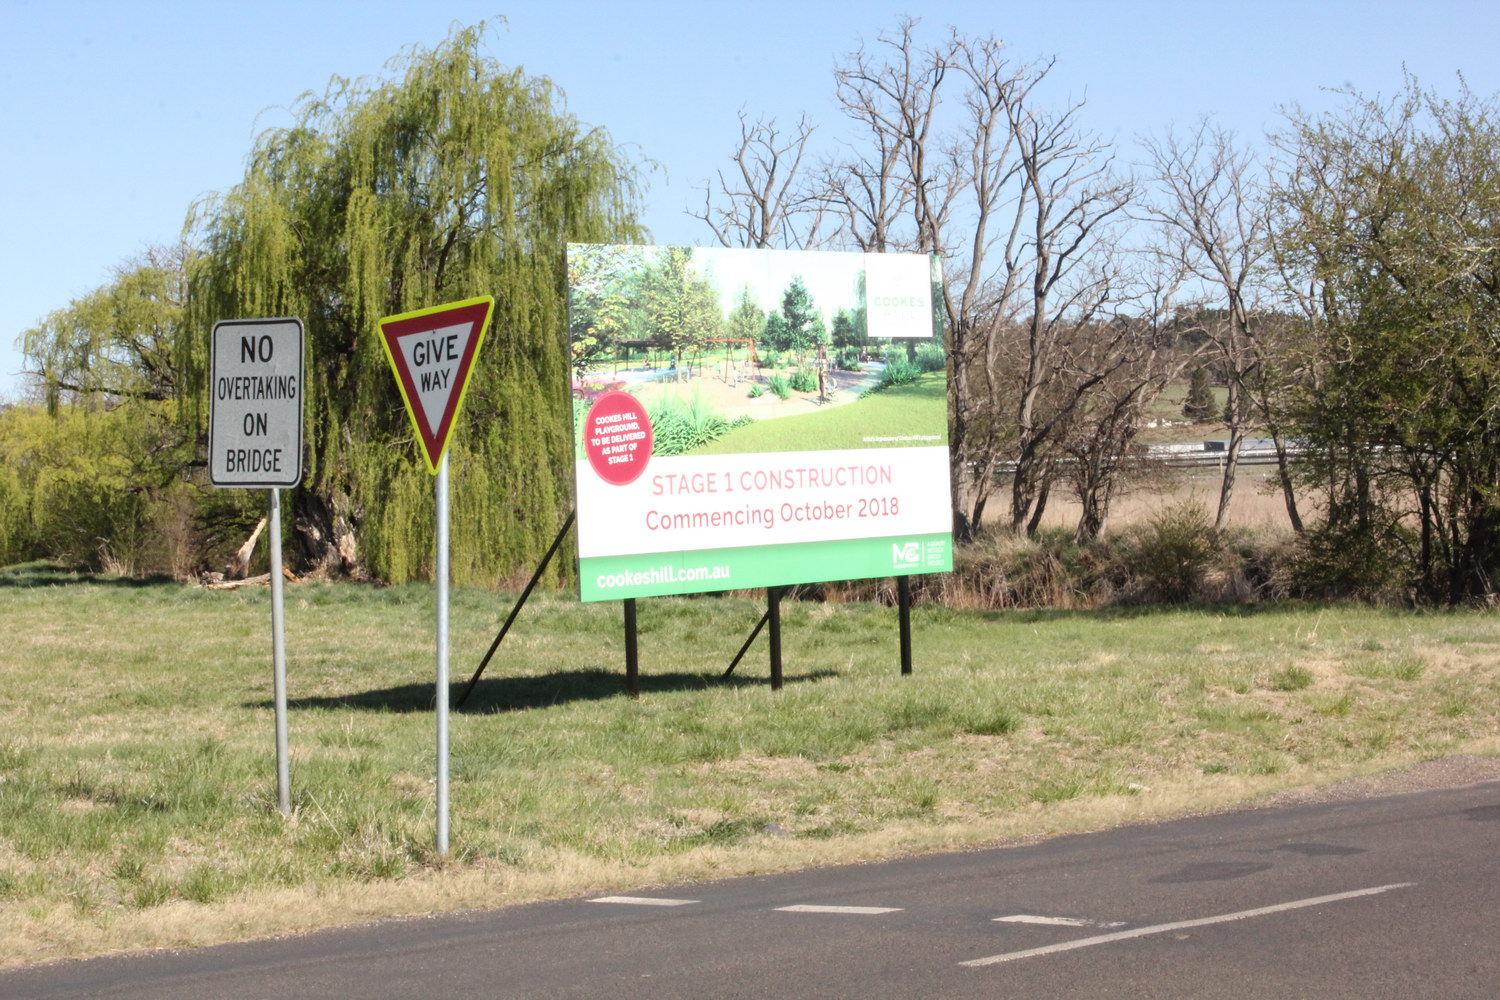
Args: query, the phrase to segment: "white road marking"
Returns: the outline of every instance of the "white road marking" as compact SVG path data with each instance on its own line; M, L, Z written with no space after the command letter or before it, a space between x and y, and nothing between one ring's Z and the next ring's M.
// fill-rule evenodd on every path
M590 902L652 906L664 906L668 907L695 904L700 900L644 897L618 896L607 896L589 900Z
M1245 919L1384 893L1411 886L1416 883L1400 883L1304 899L1215 916L1142 927L1014 952L961 962L961 966L978 967L1073 950L1118 941L1131 939L1180 930Z
M889 907L822 905L808 904L799 904L775 908L780 912L818 913L854 915L876 915L894 912L899 912L903 908Z
M1002 922L1071 927L1086 927L1109 928L1126 926L1124 921L1108 921L1076 918L1056 917L1022 914L993 918L993 922Z

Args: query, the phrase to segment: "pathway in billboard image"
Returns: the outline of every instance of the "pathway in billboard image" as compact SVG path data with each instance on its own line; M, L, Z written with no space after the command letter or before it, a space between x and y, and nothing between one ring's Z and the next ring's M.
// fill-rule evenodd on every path
M568 248L581 597L597 600L947 571L952 560L947 419L946 355L935 304L941 278L935 259L922 255L577 245Z
M642 357L631 365L617 365L605 371L588 384L579 383L574 386L575 398L610 391L624 391L654 401L685 397L695 400L703 409L733 421L743 418L756 421L806 415L860 400L867 392L880 386L885 365L881 352L863 352L858 371L825 367L823 392L816 387L816 373L805 383L814 386L804 391L788 386L788 397L783 400L765 386L769 376L753 374L745 350L721 349L714 358L680 374L671 368L658 368ZM748 395L753 385L761 386L759 395Z

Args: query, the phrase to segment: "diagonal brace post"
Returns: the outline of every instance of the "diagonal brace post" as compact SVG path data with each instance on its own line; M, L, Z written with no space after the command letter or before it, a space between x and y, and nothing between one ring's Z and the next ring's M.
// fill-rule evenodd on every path
M753 643L769 620L770 613L769 608L761 617L721 678L727 680L732 674Z
M576 511L570 511L563 524L530 580L516 602L472 677L454 704L454 708L461 708L477 684L480 678L497 649L556 553L568 531L574 522Z

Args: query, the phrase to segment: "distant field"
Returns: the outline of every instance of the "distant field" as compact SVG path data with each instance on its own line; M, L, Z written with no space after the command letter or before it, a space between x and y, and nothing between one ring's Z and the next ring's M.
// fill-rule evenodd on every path
M1198 505L1211 519L1217 511L1222 475L1218 469L1206 468L1173 470L1161 481L1126 489L1111 505L1111 524L1117 527L1145 522L1169 506L1184 502ZM1269 465L1239 468L1229 510L1229 526L1279 534L1290 533L1291 526L1275 469ZM1065 494L1054 493L1043 519L1043 527L1074 528L1081 514L1081 506ZM1006 518L1008 494L998 496L999 504L991 503L986 523L995 524ZM1304 498L1299 501L1305 508L1308 501Z
M1188 392L1188 382L1184 380L1167 386L1146 411L1147 420L1162 421L1162 426L1143 428L1139 438L1140 442L1146 444L1177 443L1226 438L1228 433L1219 418L1227 401L1227 389L1221 386L1214 386L1215 416L1207 422L1198 424L1184 424L1182 410Z
M467 908L991 842L1223 806L1277 789L1455 752L1500 750L1500 626L1491 613L1427 613L1308 607L1079 613L962 613L924 605L915 609L916 676L899 677L893 610L866 604L790 604L783 610L787 688L773 693L765 682L764 638L728 684L717 679L761 610L749 599L682 598L641 601L642 698L622 696L619 606L543 595L524 613L469 707L452 718L452 858L433 857L432 588L292 584L287 613L294 816L275 812L268 595L76 575L35 565L0 571L7 636L0 657L0 962L11 964L127 948L191 945L396 914ZM509 605L499 595L460 588L453 596L453 676L466 677Z

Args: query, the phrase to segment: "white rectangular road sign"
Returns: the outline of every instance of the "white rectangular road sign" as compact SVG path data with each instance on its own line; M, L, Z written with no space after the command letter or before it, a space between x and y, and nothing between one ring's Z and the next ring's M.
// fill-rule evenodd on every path
M214 486L231 487L291 488L300 484L303 473L303 394L304 390L303 327L298 318L223 320L213 328L211 350L209 477Z

